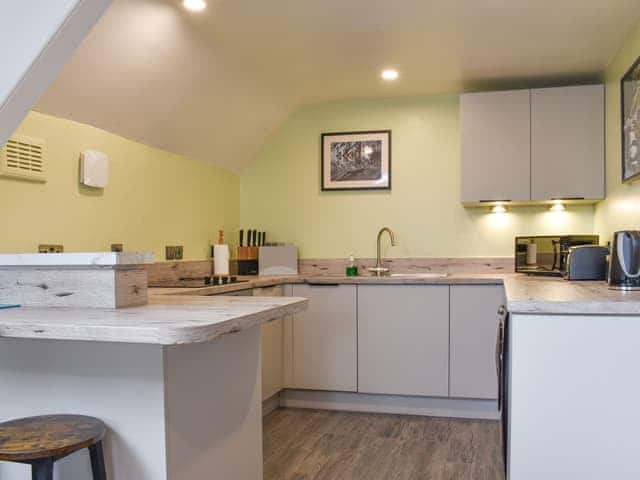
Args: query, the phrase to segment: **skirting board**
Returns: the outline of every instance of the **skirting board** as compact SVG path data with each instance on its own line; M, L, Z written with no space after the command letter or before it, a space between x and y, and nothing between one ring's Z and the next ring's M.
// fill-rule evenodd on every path
M333 392L306 390L285 390L280 393L280 407L319 409L377 413L382 413L443 417L496 420L500 418L496 400L457 399L390 395L377 395L342 392Z
M276 393L276 394L262 402L262 416L264 417L266 416L280 407L280 393Z

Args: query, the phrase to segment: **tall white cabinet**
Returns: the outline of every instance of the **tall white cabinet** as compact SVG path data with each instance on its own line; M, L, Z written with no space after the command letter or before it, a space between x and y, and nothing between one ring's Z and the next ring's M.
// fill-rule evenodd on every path
M460 99L461 155L461 202L471 205L489 201L542 202L558 199L597 200L604 198L604 90L602 85L579 86L463 94Z
M448 393L449 316L449 287L441 285L435 286L411 285L359 285L358 290L358 392L365 393L431 396L447 397Z

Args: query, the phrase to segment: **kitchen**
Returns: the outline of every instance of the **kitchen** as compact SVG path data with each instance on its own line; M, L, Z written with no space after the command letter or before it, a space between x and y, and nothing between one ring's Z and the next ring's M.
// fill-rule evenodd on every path
M634 119L636 60L640 54L640 18L633 1L563 3L554 6L467 4L448 9L446 2L380 4L207 2L190 11L179 1L130 0L77 2L56 0L38 22L29 19L38 1L10 7L27 28L6 33L12 62L0 86L0 140L41 153L43 169L20 179L3 164L0 192L4 224L0 303L23 306L0 311L0 379L14 387L2 393L3 420L47 414L86 414L106 423L105 455L108 478L197 478L210 471L213 478L637 478L637 447L631 436L640 423L633 404L636 325L640 312L639 293L608 289L606 261L612 266L612 285L636 286L635 232L640 221ZM135 275L136 306L112 309L98 303L113 295L113 276ZM55 462L55 478L90 478L89 456L82 451ZM113 357L151 371L139 398L126 392L132 378ZM29 478L28 466L0 460L0 477ZM236 404L247 407L234 418L237 437L215 428ZM76 381L93 373L114 383L101 387ZM90 160L107 167L92 187ZM127 424L131 415L153 427L148 434ZM92 291L98 277L112 287L101 296ZM111 252L114 256L71 257L76 252ZM210 374L209 388L200 391L196 380ZM64 251L44 261L35 251ZM236 369L208 368L213 358ZM86 371L72 365L71 351L81 359ZM231 374L239 387L224 391ZM118 397L110 407L95 399ZM154 256L131 257L130 252L150 252ZM207 404L227 405L210 413Z

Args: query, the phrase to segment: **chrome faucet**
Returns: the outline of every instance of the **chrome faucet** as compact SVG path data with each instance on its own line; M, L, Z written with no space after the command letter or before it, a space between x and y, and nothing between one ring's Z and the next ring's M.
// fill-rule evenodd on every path
M376 266L367 270L376 276L381 276L389 273L389 268L382 266L381 255L381 239L384 232L386 232L389 234L392 247L397 245L393 231L389 227L384 227L378 232L377 239L377 251Z

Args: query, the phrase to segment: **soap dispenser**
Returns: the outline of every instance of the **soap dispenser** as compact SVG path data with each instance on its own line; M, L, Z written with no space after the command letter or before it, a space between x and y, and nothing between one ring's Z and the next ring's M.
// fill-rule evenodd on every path
M356 264L355 259L353 254L351 254L349 258L349 263L346 268L346 276L351 277L359 276L358 275L358 268Z

